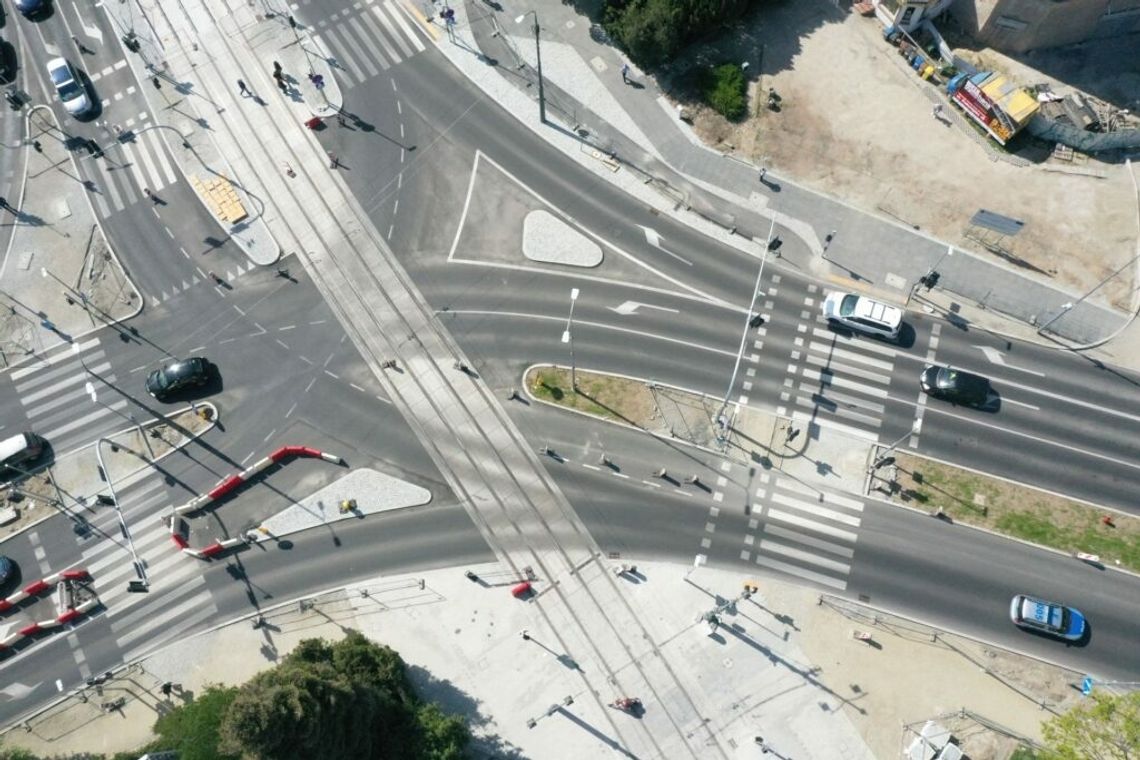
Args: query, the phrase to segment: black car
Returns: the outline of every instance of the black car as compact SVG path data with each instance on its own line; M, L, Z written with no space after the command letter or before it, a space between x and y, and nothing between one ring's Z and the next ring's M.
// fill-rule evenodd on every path
M18 570L15 562L6 556L0 556L0 590L4 590L12 581L16 580Z
M986 378L949 367L936 365L927 365L922 373L920 383L923 391L934 397L949 401L953 403L979 407L986 404L990 395L990 384Z
M184 360L178 360L167 364L149 374L146 380L146 391L159 401L178 392L191 388L199 388L207 384L210 378L210 364L204 357L192 357Z

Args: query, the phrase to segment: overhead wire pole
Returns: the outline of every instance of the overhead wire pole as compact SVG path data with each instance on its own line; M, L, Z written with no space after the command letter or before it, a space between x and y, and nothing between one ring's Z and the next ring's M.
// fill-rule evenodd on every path
M752 298L745 317L745 323L733 371L724 397L715 418L715 423L718 427L717 440L722 445L727 441L727 421L725 413L732 390L737 376L755 307L756 300L761 280L774 230L775 222L773 218L762 254L762 258L752 294Z
M570 308L565 330L563 331L561 342L569 344L569 348L571 363L571 384L573 392L577 392L576 377L576 367L573 348L572 325L574 307L579 294L579 288L572 288L570 294Z
M515 23L521 23L527 15L534 14L534 22L533 29L536 45L536 66L538 82L538 99L540 119L540 123L546 124L546 110L544 94L544 82L542 70L540 40L540 27L538 17L536 10L531 10L515 18Z
M146 592L149 588L149 581L145 567L138 555L130 532L114 489L113 480L102 459L101 446L105 442L117 447L115 442L101 436L96 443L95 449L101 478L107 483L117 516L121 532L128 545L132 558L136 574L139 580L128 582L128 591L137 590Z

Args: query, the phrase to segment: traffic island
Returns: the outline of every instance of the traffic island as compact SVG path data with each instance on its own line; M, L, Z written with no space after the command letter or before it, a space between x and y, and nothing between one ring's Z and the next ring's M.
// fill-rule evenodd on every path
M829 428L826 432L811 421L801 421L740 403L644 379L543 365L527 368L522 381L530 399L644 431L654 437L685 443L748 466L758 465L765 470L779 470L799 479L825 483L831 490L862 493L868 442Z
M1140 572L1140 519L1017 483L912 454L895 451L891 462L876 470L870 487L891 502L926 511L933 517L979 528L1067 553L1084 561Z

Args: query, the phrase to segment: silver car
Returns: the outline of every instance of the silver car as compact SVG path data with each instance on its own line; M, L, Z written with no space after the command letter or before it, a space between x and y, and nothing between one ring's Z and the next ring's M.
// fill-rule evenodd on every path
M47 67L49 76L66 110L73 116L81 116L89 112L91 108L91 101L83 85L78 78L75 71L68 61L62 58L55 58L48 62Z
M902 309L867 297L852 293L833 292L828 294L822 304L822 314L829 320L856 331L892 340L898 340L902 322Z

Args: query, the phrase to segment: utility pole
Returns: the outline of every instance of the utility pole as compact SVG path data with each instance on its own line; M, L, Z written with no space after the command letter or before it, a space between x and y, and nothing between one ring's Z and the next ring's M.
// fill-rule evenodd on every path
M536 10L532 10L519 16L515 19L516 23L520 23L529 15L534 14L534 22L533 29L536 45L536 65L538 80L538 98L540 118L540 123L546 124L546 116L544 92L544 83L542 71L540 41L540 26Z
M567 323L562 335L561 342L569 344L569 348L571 364L571 382L573 391L577 393L576 376L576 369L573 346L572 327L572 321L575 304L579 294L579 288L572 288L570 294L570 309Z

